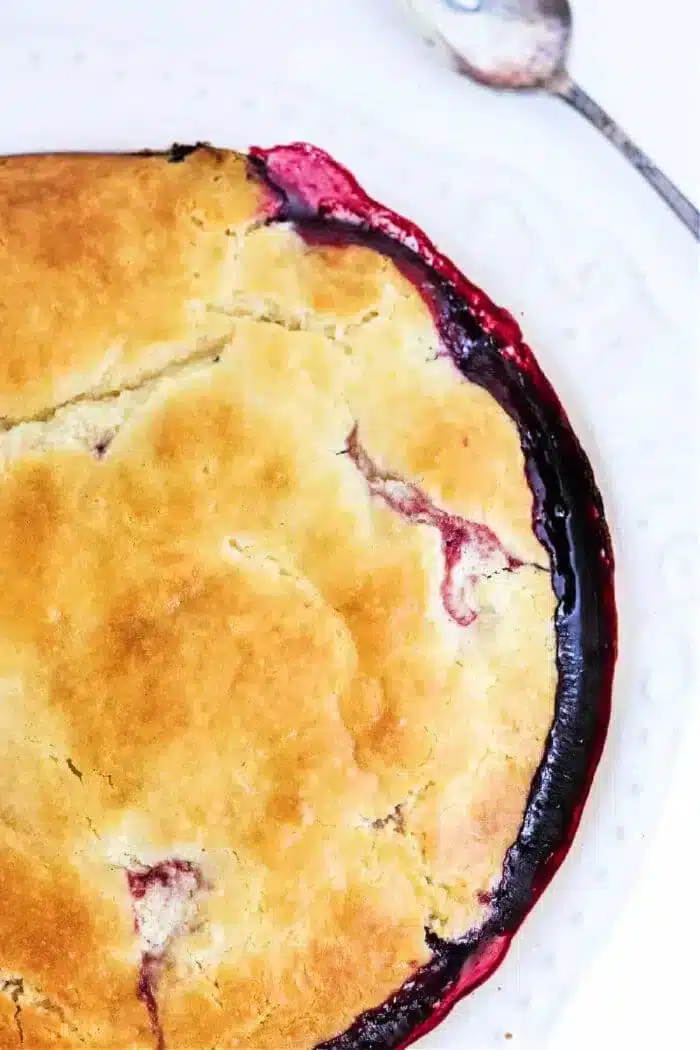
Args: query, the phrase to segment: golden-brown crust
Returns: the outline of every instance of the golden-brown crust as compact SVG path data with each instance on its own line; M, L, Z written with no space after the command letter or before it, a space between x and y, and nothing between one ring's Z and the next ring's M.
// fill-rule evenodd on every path
M246 1050L309 1050L388 997L428 956L423 927L451 936L479 922L519 823L552 716L555 679L552 594L545 553L531 532L531 502L516 428L486 392L459 379L450 363L437 355L438 335L420 296L386 259L363 247L310 248L289 227L257 225L267 197L237 156L206 149L175 165L162 158L16 158L0 163L0 241L12 248L0 262L0 412L15 425L0 434L0 985L0 1047L17 1043L16 997L26 1046L152 1047L147 1006L135 994L145 934L136 930L126 874L176 857L203 872L194 921L170 933L156 990L167 1046L176 1050L233 1046ZM375 492L346 450L353 426L376 467L418 487L441 513L486 525L522 566L506 572L498 561L477 572L471 596L479 615L468 628L454 621L441 597L445 560L439 527L403 517Z
M259 216L267 195L259 183L247 177L246 159L229 152L200 147L182 163L171 163L166 155L59 155L19 156L0 159L0 328L3 334L0 358L0 418L19 419L34 415L83 393L122 387L139 380L143 373L191 354L196 347L226 334L229 329L219 314L207 314L202 307L220 287L225 289L227 262L235 252L237 235Z

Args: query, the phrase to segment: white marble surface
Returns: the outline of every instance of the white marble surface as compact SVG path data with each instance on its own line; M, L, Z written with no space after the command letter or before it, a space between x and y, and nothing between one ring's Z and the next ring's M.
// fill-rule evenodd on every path
M13 55L0 72L0 149L139 144L160 111L148 94L155 81L144 70L141 102L132 89L139 62L159 64L162 84L170 68L173 98L182 99L182 110L163 108L162 141L186 137L196 114L216 108L219 129L228 103L221 90L231 83L231 124L239 129L235 114L238 72L254 58L262 78L306 84L343 123L363 114L421 146L413 173L405 144L383 146L383 156L408 158L405 181L392 201L429 225L464 265L473 263L470 250L461 248L461 229L423 199L427 155L444 165L443 180L456 202L463 179L465 200L474 202L479 172L521 172L524 188L520 196L510 175L494 175L494 194L535 223L549 270L561 258L561 297L573 304L571 253L583 252L584 233L568 236L582 216L591 225L590 242L609 245L604 260L632 260L636 275L617 284L617 262L591 286L599 299L611 288L610 319L621 330L622 292L660 310L654 350L658 357L659 391L655 389L653 368L641 368L632 339L611 340L607 352L624 356L612 373L629 375L627 388L596 390L553 348L554 333L540 314L526 256L500 260L473 249L476 273L505 305L520 308L533 339L541 337L541 357L582 428L603 452L639 438L639 453L625 453L641 487L660 479L644 476L642 458L656 445L649 469L658 476L668 462L669 486L654 488L650 519L667 500L665 527L669 546L679 534L688 548L665 575L657 613L664 621L696 585L697 543L692 491L671 468L698 439L691 425L691 399L674 419L673 402L662 391L663 368L688 366L690 339L698 348L698 256L693 242L631 169L577 117L554 99L490 94L443 71L406 25L396 0L357 0L343 5L313 0L227 0L97 4L88 0L5 0L0 10L0 42ZM698 923L692 907L694 892L689 827L698 835L698 720L688 721L676 694L698 680L667 653L650 667L657 699L645 736L669 737L662 758L639 752L637 816L619 825L627 839L617 861L602 830L610 797L625 784L605 770L582 833L601 837L599 851L630 871L601 911L609 928L594 954L549 1005L546 1033L524 1021L507 1022L514 1039L503 1046L582 1050L596 1044L602 1047L681 1047L692 1042ZM697 92L694 74L699 18L694 1L579 0L571 71L624 125L697 203L700 199ZM640 601L653 604L645 587L645 537L630 533L622 479L605 478L617 509ZM450 1023L425 1042L426 1050L482 1050L466 1002ZM529 941L546 938L571 872L564 870L559 885L534 919ZM282 102L274 119L288 122L290 136L309 116L294 94L285 119ZM607 434L600 420L613 417L616 399L628 413L627 434ZM527 981L527 945L503 977L516 989ZM379 189L387 166L359 159ZM557 247L555 219L546 227L550 196L553 215L562 201L563 226ZM597 888L581 904L595 925ZM622 741L637 716L633 706L617 731ZM576 326L585 329L585 305L578 301ZM613 798L615 808L630 815L630 800ZM348 151L362 137L347 133ZM663 447L670 442L675 452L668 461ZM102 68L100 47L111 57ZM329 130L341 143L344 129ZM496 207L495 219L509 225Z

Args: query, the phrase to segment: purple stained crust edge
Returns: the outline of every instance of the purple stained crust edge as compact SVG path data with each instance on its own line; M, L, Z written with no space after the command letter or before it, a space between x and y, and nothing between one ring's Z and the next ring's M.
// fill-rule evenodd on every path
M541 763L533 780L520 832L505 859L502 880L490 899L490 914L482 927L451 943L425 932L433 957L388 1001L358 1018L351 1028L319 1046L316 1050L403 1050L437 1026L456 1003L492 975L502 961L517 930L555 874L572 844L605 742L609 723L617 643L613 553L601 497L589 462L550 383L543 374L514 319L469 281L432 243L418 227L371 199L347 170L321 150L304 142L267 149L253 147L249 154L251 177L265 182L271 192L266 221L291 223L311 244L362 244L388 256L415 285L431 308L445 349L463 376L488 391L518 426L528 481L533 494L533 529L550 555L552 583L557 600L555 619L558 678L554 718ZM172 146L168 158L178 164L206 143Z
M541 763L532 784L520 832L506 857L501 881L493 896L485 925L456 942L447 942L426 931L433 958L384 1005L361 1016L349 1030L325 1043L317 1050L402 1050L436 1026L460 999L489 977L501 962L516 931L561 864L572 843L602 750L609 724L617 639L613 552L601 498L589 462L554 391L525 344L516 322L462 275L414 225L373 201L343 167L322 151L302 142L290 146L251 150L250 161L254 173L268 184L274 200L268 222L292 222L302 237L313 243L365 245L391 258L420 291L431 307L445 348L463 377L487 390L517 424L533 499L533 529L550 555L552 583L557 600L555 619L558 678L555 715Z
M432 310L445 350L463 376L488 391L517 424L533 499L533 529L549 553L557 605L555 617L558 677L555 715L541 763L532 784L520 833L506 856L501 882L490 899L490 915L482 927L451 943L425 932L433 957L388 1001L358 1018L351 1028L319 1046L316 1050L403 1050L437 1025L460 999L486 980L501 963L518 928L560 866L573 841L602 751L609 723L617 641L613 553L602 502L588 458L578 442L564 410L512 317L471 284L416 226L369 198L350 174L324 152L303 142L288 146L249 150L250 177L265 182L271 192L266 221L293 223L301 236L312 243L365 245L389 257L417 287ZM159 961L146 954L137 992L148 1008L159 1046L165 1045L155 1000ZM167 152L169 162L180 163L205 144L175 145ZM99 445L94 452L100 458L108 449Z

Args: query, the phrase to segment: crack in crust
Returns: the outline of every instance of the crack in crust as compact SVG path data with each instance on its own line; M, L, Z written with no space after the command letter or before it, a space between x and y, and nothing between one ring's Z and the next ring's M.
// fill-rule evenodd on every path
M230 311L211 308L215 312L230 318L234 326L229 335L198 347L187 355L150 372L146 372L132 382L102 392L86 391L44 412L22 418L0 417L0 470L4 459L13 459L11 449L3 455L3 443L7 446L14 436L27 433L26 427L34 429L29 447L42 448L45 438L50 436L53 428L62 433L67 426L73 429L72 440L92 450L96 460L101 461L108 455L111 443L135 411L144 407L151 396L156 395L167 381L184 379L203 374L217 365L236 337L235 322L246 321L273 326L291 332L307 332L320 334L349 353L351 348L345 337L372 322L378 315L377 310L371 310L358 320L346 326L341 336L334 326L315 319L317 315L310 313L303 319L289 317L275 312L274 304L270 303L260 308L242 306ZM92 419L93 410L101 412L107 406L114 406L114 418L110 425Z
M74 407L100 405L114 401L126 394L150 393L159 381L184 376L196 365L216 365L222 353L235 337L235 322L244 320L276 326L290 332L302 332L317 333L350 352L347 338L381 316L390 319L392 308L382 315L377 307L369 307L355 320L342 324L338 321L329 321L325 315L310 308L296 314L289 313L272 299L263 299L257 305L241 300L228 307L211 303L206 305L206 313L230 319L233 328L227 335L210 340L202 340L190 351L157 368L146 370L132 380L116 385L98 386L86 390L41 412L21 417L0 416L0 437L25 424L47 424L52 422L66 410ZM266 219L249 223L244 232L231 233L238 246L232 261L238 257L247 238L256 231L266 225ZM113 434L95 444L94 451L99 459L107 450Z
M21 998L24 993L24 983L22 977L6 979L1 986L0 991L8 994L15 1006L14 1019L20 1044L24 1044L24 1035L21 1018L22 1011Z
M385 829L394 830L401 834L407 834L406 819L406 814L424 799L428 790L435 786L435 781L431 780L416 788L407 794L405 798L398 802L389 813L384 816L371 820L366 820L362 823L376 831L380 831Z
M24 976L6 976L0 970L0 995L6 995L14 1005L15 1009L13 1018L20 1045L25 1045L25 1036L24 1027L22 1022L23 1004L28 1008L56 1018L63 1029L80 1042L84 1042L76 1025L72 1023L63 1007L38 989L31 987Z
M190 371L193 365L204 363L214 364L217 356L228 343L228 339L218 339L192 351L186 356L176 361L172 361L160 368L144 373L132 382L102 392L86 391L41 413L23 418L0 418L0 435L10 433L18 427L30 424L50 424L67 409L83 406L101 405L118 399L124 395L152 391L159 380L178 377Z
M354 333L381 316L380 311L373 307L367 310L355 321L342 324L338 321L329 321L321 314L312 310L306 310L294 315L287 313L273 300L264 301L258 306L252 306L243 300L226 309L222 307L210 307L208 312L215 313L234 319L248 319L275 325L291 332L301 331L321 334L331 341L345 348L349 347L346 337Z

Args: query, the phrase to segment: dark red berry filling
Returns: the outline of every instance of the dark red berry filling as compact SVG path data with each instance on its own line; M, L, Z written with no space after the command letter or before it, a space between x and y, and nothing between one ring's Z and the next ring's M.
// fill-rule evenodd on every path
M192 905L197 895L207 888L200 869L191 862L178 859L169 859L142 870L126 870L127 882L133 905L135 929L148 946L143 952L136 993L147 1009L157 1044L157 1050L165 1050L165 1039L160 1017L157 994L159 981L172 938L187 931L190 917L188 905Z
M348 437L347 452L355 465L364 477L372 494L378 496L393 510L410 523L432 526L440 531L445 569L441 586L441 596L448 615L461 626L468 627L478 616L474 598L474 589L479 578L497 571L511 571L522 566L523 562L509 553L490 528L449 513L433 504L427 496L416 486L406 482L396 475L380 471L360 443L357 425Z
M161 1024L157 996L157 990L163 963L162 955L154 955L145 951L142 956L137 989L137 995L140 1001L144 1003L149 1015L152 1030L156 1038L156 1050L166 1050L166 1046L164 1032Z

